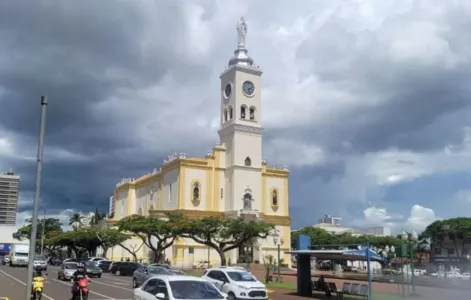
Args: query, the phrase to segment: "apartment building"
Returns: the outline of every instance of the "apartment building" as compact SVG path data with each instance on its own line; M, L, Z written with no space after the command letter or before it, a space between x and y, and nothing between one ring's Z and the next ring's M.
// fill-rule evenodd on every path
M14 174L11 170L7 172L0 172L0 225L15 225L16 221L17 208L18 204L19 188L20 176Z

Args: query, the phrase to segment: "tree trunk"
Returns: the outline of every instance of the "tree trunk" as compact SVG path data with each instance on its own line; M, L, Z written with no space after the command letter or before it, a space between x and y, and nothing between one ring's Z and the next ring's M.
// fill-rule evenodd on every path
M101 246L103 250L103 258L106 258L107 256L107 254L109 247L103 245Z
M225 251L224 253L221 249L217 248L213 248L216 250L220 257L221 262L221 266L226 266L227 262L225 256ZM210 263L209 261L208 263Z

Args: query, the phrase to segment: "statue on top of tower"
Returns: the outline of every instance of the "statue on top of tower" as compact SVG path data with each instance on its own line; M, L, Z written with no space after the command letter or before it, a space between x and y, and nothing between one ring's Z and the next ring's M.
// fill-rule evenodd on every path
M247 25L245 22L244 17L241 17L236 27L238 35L238 45L244 47L245 45L245 40L247 32Z

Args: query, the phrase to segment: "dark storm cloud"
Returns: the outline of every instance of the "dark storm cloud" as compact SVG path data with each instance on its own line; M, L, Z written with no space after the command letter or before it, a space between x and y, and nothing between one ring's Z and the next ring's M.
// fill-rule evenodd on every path
M140 89L157 83L168 74L183 81L199 80L209 69L180 60L174 49L181 47L185 34L183 14L178 2L159 2L159 7L153 6L146 7L130 1L91 1L69 2L45 1L0 2L0 54L2 61L0 72L0 89L3 93L0 98L0 127L14 135L12 140L27 156L34 157L36 153L40 108L40 96L46 94L49 98L42 196L49 206L63 208L79 206L83 210L92 209L96 204L105 209L117 180L123 176L137 176L148 171L149 165L157 167L163 159L144 149L128 147L137 144L131 127L117 121L116 116L109 114L96 114L94 106L112 96L121 88ZM21 190L26 193L34 189L35 160L19 160L11 163L22 176ZM69 161L52 157L58 148L86 159ZM155 10L155 18L144 17L146 9ZM26 202L19 209L26 210L32 208ZM172 35L167 31L168 24L172 24Z
M397 24L401 19L388 19L377 32L366 31L356 34L350 33L339 20L334 18L314 35L302 43L297 52L297 58L321 81L333 84L343 91L348 91L357 98L365 98L365 104L360 104L341 115L339 120L335 120L335 124L324 124L323 129L307 130L301 136L309 134L332 151L344 151L339 145L339 141L347 141L351 143L353 151L360 153L380 151L392 147L416 151L425 151L443 148L447 144L461 143L463 137L461 128L469 123L459 119L450 120L450 116L455 116L458 111L470 110L471 102L469 98L471 90L468 80L471 73L471 65L468 61L447 69L442 62L423 64L414 60L395 61L391 59L390 50L384 44L385 37L380 37ZM454 50L463 52L468 45L454 43ZM442 32L441 35L449 39L456 37L456 32Z

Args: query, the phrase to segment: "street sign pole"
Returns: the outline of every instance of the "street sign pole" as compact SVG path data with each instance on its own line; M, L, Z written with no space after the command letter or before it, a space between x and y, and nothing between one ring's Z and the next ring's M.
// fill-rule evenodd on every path
M33 204L32 225L29 253L29 260L27 276L27 283L25 296L25 300L30 300L31 296L34 262L35 251L36 249L37 225L38 221L38 213L40 192L41 180L42 164L43 156L44 140L46 120L47 96L41 96L41 109L40 128L38 145L37 160L37 167L35 189L34 200Z

